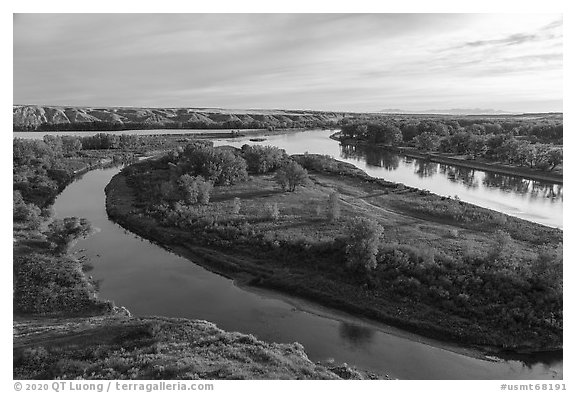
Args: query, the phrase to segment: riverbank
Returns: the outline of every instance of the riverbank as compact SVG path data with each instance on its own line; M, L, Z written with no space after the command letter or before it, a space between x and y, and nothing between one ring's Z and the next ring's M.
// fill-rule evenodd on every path
M311 362L300 344L280 344L263 342L250 335L224 331L207 321L157 317L136 318L125 315L110 316L94 316L87 318L37 318L23 319L16 317L14 323L14 379L144 379L148 380L223 379L378 379L375 374L361 372L346 366L334 364L319 364Z
M418 197L419 190L403 187L370 177L359 170L339 165L335 171L341 174L313 173L312 185L295 194L284 194L275 190L266 178L253 178L251 184L242 185L240 189L218 190L213 197L214 205L203 211L217 227L207 226L200 232L188 227L180 228L159 222L146 212L146 205L136 197L142 193L128 185L125 173L117 175L106 188L108 213L111 218L127 229L159 244L213 271L234 279L245 285L272 289L328 306L442 340L478 346L505 347L519 351L558 349L550 345L551 341L536 344L498 331L489 332L461 316L453 315L434 306L391 297L369 286L358 289L358 282L343 280L341 275L346 273L338 268L334 271L326 271L324 266L340 266L343 252L337 247L316 244L321 238L333 240L346 224L342 223L331 224L320 218L314 218L315 202L306 203L306 212L298 210L303 201L319 201L335 188L339 189L346 214L378 216L395 237L389 242L407 241L413 247L425 248L432 247L440 240L444 243L438 251L460 254L463 246L478 250L491 248L493 240L487 232L494 229L494 223L489 221L480 226L443 219L430 220L430 215L416 214L405 206L426 198ZM529 258L537 247L529 242L536 238L557 239L556 231L509 217L503 220L504 215L432 195L422 194L429 199L442 201L449 205L465 206L471 216L488 217L514 233L514 248L519 250L515 258ZM229 209L228 202L236 195L241 196L244 213L234 221L246 220L252 211L256 211L264 199L269 203L277 200L280 208L282 218L276 223L249 220L248 232L266 233L267 241L250 234L243 243L220 237L217 228L227 231L233 230L222 217L213 215L215 211L224 212ZM301 213L310 218L304 223L298 218ZM354 172L353 176L341 176L345 172ZM156 176L166 178L160 171Z
M460 156L455 157L447 154L423 152L413 148L387 145L383 144L369 144L368 142L355 140L350 138L344 139L340 138L340 133L331 134L330 138L343 144L371 147L376 147L397 153L408 157L421 159L442 164L452 165L461 167L506 175L518 176L534 180L559 184L563 184L563 173L545 171L524 167L506 165L499 163L482 162L482 161L468 159Z
M39 223L30 220L14 222L14 256L13 379L269 379L379 379L377 375L335 363L317 364L309 360L301 345L266 343L248 335L223 331L210 322L185 319L154 317L139 318L131 316L126 308L115 306L112 301L98 298L97 284L90 275L91 262L72 253L56 254L44 233L52 218L47 218ZM100 151L86 157L62 160L67 173L59 187L39 200L41 204L49 203L72 182L91 170L113 164L118 153L113 151Z

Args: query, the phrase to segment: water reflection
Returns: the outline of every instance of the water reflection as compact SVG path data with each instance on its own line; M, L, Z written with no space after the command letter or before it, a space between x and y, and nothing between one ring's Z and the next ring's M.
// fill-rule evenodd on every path
M391 154L379 148L368 148L352 145L341 145L341 158L352 159L365 160L368 165L383 168L389 171L396 170L399 166L400 160L400 156L396 154Z
M339 333L340 337L351 344L355 347L363 347L368 345L372 343L375 332L374 329L367 327L343 321L339 324Z
M452 166L444 164L439 164L440 169L440 173L446 176L451 182L455 183L460 184L470 189L474 189L479 187L480 182L476 174L476 170L471 168L459 167Z
M472 190L481 188L499 189L506 192L512 192L524 197L535 198L546 198L562 202L563 196L563 188L561 184L547 183L519 177L475 170L475 169L436 163L427 160L401 156L393 152L379 148L353 145L340 145L340 157L346 159L353 159L366 162L368 167L379 167L391 171L395 171L402 167L413 170L413 173L421 179L432 178L438 175L442 176L450 182L460 185Z
M438 164L436 163L424 160L416 160L415 165L416 163L416 168L414 173L418 175L420 178L424 178L434 176L438 171Z
M560 184L547 183L523 178L506 176L501 174L486 172L482 182L485 187L499 188L506 191L528 196L531 198L546 198L557 199L562 201L563 197L563 186Z

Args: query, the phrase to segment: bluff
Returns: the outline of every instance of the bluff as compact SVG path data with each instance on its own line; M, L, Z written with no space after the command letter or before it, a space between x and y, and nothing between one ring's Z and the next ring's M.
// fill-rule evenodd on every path
M84 130L112 130L150 128L198 128L207 129L218 128L229 129L236 128L240 129L255 128L298 128L332 126L344 117L345 113L337 112L324 112L300 110L231 110L215 108L145 108L123 107L75 107L53 106L13 105L13 131Z

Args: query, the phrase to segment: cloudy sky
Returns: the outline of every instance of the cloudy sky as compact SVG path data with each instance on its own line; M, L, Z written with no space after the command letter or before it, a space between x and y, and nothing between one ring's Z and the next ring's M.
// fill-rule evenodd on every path
M387 109L419 110L461 108L487 108L518 112L562 111L562 16L550 14L173 14L16 14L14 19L14 104L98 106L211 107L233 108L269 108L368 111Z

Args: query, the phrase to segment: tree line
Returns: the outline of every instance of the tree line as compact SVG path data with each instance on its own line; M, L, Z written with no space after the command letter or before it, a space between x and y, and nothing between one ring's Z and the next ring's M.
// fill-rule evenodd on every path
M364 141L371 143L398 146L414 147L425 152L436 152L466 155L472 159L484 159L545 170L553 170L563 162L562 136L562 123L547 121L520 123L516 122L478 123L469 120L431 121L433 120L413 121L384 120L379 122L369 122L349 121L344 123L341 130L343 138Z

